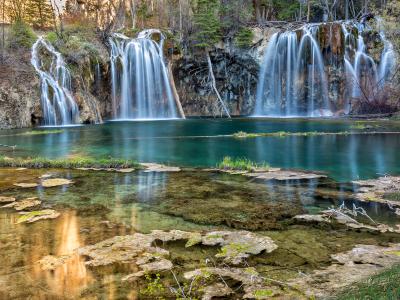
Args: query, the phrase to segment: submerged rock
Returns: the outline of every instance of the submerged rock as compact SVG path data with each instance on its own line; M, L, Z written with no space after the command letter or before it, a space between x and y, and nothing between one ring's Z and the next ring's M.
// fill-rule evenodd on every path
M16 198L12 197L4 196L0 196L0 203L7 203L16 201Z
M46 209L46 210L37 211L25 212L21 212L22 215L17 219L17 224L26 222L27 223L32 223L40 220L47 219L54 219L60 216L60 213L54 210L50 209Z
M43 180L41 185L46 188L59 186L72 184L74 182L68 179L58 178L53 178L51 179L47 179Z
M290 281L289 284L295 285L301 287L307 295L325 298L352 284L363 280L378 272L381 272L395 264L400 263L400 244L396 244L389 247L382 247L371 245L359 245L349 251L337 254L331 256L335 263L324 269L316 270L304 277L296 279Z
M12 185L23 188L34 188L40 186L36 183L16 183Z
M3 208L11 208L11 207L18 211L37 206L41 204L41 201L36 197L31 197L33 198L28 198L21 200L19 200L3 206Z
M54 270L65 263L70 257L70 255L65 255L57 257L55 256L49 255L44 257L40 260L38 262L40 265L42 270L46 271L47 270Z

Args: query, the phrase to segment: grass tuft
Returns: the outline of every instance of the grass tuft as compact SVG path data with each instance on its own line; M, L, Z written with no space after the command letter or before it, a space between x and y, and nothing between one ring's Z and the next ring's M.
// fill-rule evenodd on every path
M246 158L235 158L235 159L228 156L225 156L223 159L217 166L219 169L228 170L232 170L251 171L259 168L268 169L269 169L269 165L265 163L259 164L256 163Z
M341 293L335 297L336 300L371 299L382 299L395 300L400 299L400 265L396 265L390 269L383 272L379 274L373 276L363 282L360 283L353 286L349 289Z
M49 159L41 157L29 158L11 158L3 156L0 156L0 167L32 168L38 169L41 168L59 168L63 169L82 168L115 168L119 169L124 168L142 168L138 162L131 160L118 159L110 158L96 159L83 157L76 158L60 159Z

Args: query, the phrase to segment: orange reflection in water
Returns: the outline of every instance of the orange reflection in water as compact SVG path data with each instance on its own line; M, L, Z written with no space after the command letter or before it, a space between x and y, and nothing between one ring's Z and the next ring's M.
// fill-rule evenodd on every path
M80 291L88 285L92 278L86 268L83 258L77 254L75 250L81 246L79 231L79 223L75 211L64 211L55 224L55 251L53 254L56 256L69 256L65 263L57 268L53 271L42 271L40 264L35 264L33 269L34 277L42 279L47 285L51 294L64 297L75 297L79 295Z

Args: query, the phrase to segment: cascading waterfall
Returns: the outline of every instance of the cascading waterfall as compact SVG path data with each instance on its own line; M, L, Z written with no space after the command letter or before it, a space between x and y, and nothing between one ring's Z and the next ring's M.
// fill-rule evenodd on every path
M364 23L345 22L341 23L332 23L329 28L330 41L327 46L323 36L327 31L328 24L308 24L299 30L274 33L268 45L260 71L254 116L308 116L312 117L323 116L331 116L335 110L342 110L346 113L350 113L351 99L361 97L364 92L360 89L367 84L374 86L383 86L392 73L396 57L391 43L386 38L383 30L379 30L379 35L384 47L378 64L368 52L363 32L368 29ZM346 78L346 84L343 93L343 107L339 107L335 96L330 95L329 76L328 67L344 67ZM341 44L333 55L332 46L332 25L337 26L341 31L339 38ZM377 19L379 25L381 20ZM337 93L339 88L335 87Z
M39 37L32 47L32 53L31 62L40 77L41 85L41 106L43 113L43 125L50 126L78 124L79 120L79 109L72 95L71 88L71 76L69 71L65 64L61 54L55 50L53 46L42 37ZM41 49L45 49L47 53L51 55L52 59L47 71L45 65L40 58L39 53Z
M159 30L147 30L140 33L136 39L130 39L120 34L116 34L110 39L111 51L111 75L113 107L114 118L119 119L156 119L177 118L176 100L173 94L167 68L164 62L163 53L163 48L164 36ZM158 43L152 39L153 34L158 34L160 37L160 42Z

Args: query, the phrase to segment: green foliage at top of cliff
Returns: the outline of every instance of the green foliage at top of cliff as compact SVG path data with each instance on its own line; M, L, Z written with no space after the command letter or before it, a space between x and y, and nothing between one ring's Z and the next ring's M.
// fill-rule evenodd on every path
M34 32L31 27L24 22L22 21L17 21L11 26L10 37L10 47L15 48L21 47L25 48L29 48L33 45L37 38L36 34Z
M194 14L194 22L197 30L194 36L194 42L196 47L204 48L208 48L212 46L218 42L221 38L221 24L219 18L220 0L197 0L196 7Z
M251 29L243 27L243 28L240 29L235 38L235 45L240 48L249 48L252 44L253 36L253 32Z
M286 1L276 0L274 1L273 2L275 8L276 6L276 11L277 13L276 18L279 20L291 20L296 13L299 9L300 5L299 6L299 1Z

